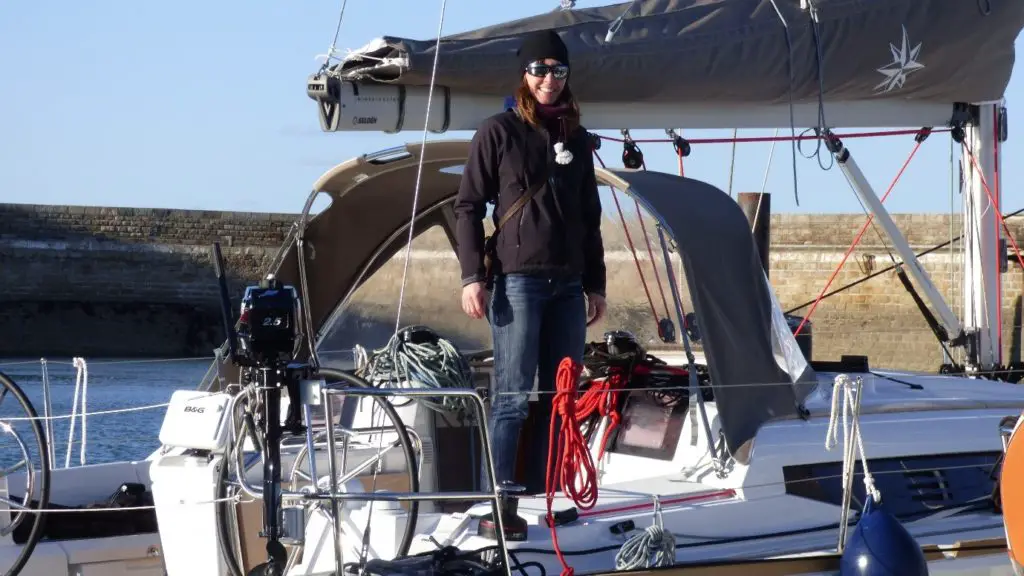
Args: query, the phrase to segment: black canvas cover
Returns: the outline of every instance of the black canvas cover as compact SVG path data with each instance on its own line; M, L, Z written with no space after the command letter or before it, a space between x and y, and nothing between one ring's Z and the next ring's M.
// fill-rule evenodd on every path
M560 10L445 37L441 43L437 84L461 93L508 96L515 87L518 78L515 52L526 32L553 27L562 37L571 53L571 86L581 102L653 102L739 104L788 104L791 93L794 103L825 101L868 101L877 99L937 103L993 101L1002 98L1014 64L1014 42L1024 23L1024 3L1019 0L805 0L814 10L802 8L800 0L647 0L587 9ZM436 41L386 37L371 42L333 69L349 80L395 82L405 85L429 85ZM610 43L605 41L609 26L630 8Z
M628 190L664 228L674 240L683 264L687 283L701 337L719 414L728 449L741 463L745 463L748 444L762 424L772 419L798 416L802 401L816 386L817 376L802 355L768 282L747 220L739 205L726 192L702 181L654 171L610 170L631 185Z

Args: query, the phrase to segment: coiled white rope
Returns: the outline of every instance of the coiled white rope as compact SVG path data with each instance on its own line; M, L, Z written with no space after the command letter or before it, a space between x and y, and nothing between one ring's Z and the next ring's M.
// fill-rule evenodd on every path
M843 399L842 412L843 446L849 448L851 441L856 442L855 448L859 453L864 474L864 482L866 493L870 495L876 504L881 501L881 494L876 488L867 464L866 455L859 427L859 410L857 409L854 388L862 386L862 382L858 379L857 385L847 374L838 374L834 380L829 427L826 436L825 447L828 452L837 445L837 429L840 395ZM857 455L848 451L843 460L842 476L844 480L854 473L855 463Z
M362 345L356 344L353 350L354 362L356 371L361 373L365 370L369 363L369 356L366 350Z
M368 361L360 360L363 365L364 378L380 387L419 389L471 388L471 370L466 360L453 343L423 326L411 326L402 329L391 338L386 346L373 352ZM439 411L452 412L461 416L468 416L471 412L464 398L447 396L435 399L425 398L417 399L425 405ZM414 342L409 340L415 332L430 336L433 342Z
M73 364L77 371L76 376L76 382L73 400L68 443L64 468L70 467L72 449L74 442L76 413L78 413L79 399L79 393L81 390L81 419L80 423L82 434L82 441L80 447L80 465L85 465L86 459L87 430L86 426L87 418L86 403L88 383L88 368L85 359L81 357L74 357Z
M629 538L620 548L615 557L615 563L617 571L656 567L672 566L675 561L675 537L673 533L664 529L661 507L659 497L654 495L654 523L643 531Z

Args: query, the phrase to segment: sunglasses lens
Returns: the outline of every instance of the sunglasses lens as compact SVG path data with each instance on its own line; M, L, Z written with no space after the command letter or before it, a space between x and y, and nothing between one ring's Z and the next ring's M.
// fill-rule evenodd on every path
M531 75L537 77L543 77L550 73L553 74L556 79L565 79L568 75L569 68L565 65L550 65L538 63L528 65L527 72Z

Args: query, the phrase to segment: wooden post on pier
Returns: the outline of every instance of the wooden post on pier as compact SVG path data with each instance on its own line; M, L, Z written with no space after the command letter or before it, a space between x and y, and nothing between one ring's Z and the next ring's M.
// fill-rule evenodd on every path
M770 223L771 212L770 199L770 193L760 193L742 192L738 194L737 201L744 212L750 225L765 274L769 276Z

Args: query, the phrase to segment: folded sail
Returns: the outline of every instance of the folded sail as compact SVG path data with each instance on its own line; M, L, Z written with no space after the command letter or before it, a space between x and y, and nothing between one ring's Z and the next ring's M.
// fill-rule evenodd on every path
M579 99L590 103L759 104L817 103L819 95L826 101L894 100L929 104L989 101L1002 98L1014 64L1014 42L1024 23L1024 3L1019 0L813 0L818 22L795 0L649 0L588 9L552 12L445 37L441 43L437 83L459 93L505 97L514 90L517 77L515 52L525 34L545 27L557 30L571 51L573 89ZM436 41L386 37L374 41L333 69L347 80L429 85ZM611 24L630 8L610 43L605 40Z

